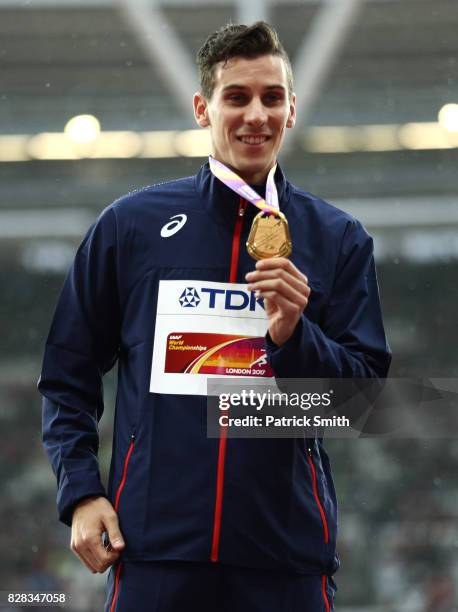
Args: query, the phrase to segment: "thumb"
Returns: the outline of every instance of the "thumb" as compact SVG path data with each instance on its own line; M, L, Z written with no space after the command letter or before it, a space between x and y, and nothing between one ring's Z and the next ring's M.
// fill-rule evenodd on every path
M125 547L125 543L119 527L118 519L116 515L112 515L106 522L106 526L108 534L109 540L113 549L117 550L121 550Z

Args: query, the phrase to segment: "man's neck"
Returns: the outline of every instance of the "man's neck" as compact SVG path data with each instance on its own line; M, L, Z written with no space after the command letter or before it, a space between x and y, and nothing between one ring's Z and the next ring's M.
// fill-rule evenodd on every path
M267 179L268 172L264 172L252 174L246 174L248 173L241 174L236 170L234 170L246 183L252 186L260 186L265 187Z
M237 168L219 159L216 155L212 155L215 159L226 166L234 172L248 184L254 188L257 187L265 189L265 187L270 169L266 171L265 170L258 172L250 173L242 172Z

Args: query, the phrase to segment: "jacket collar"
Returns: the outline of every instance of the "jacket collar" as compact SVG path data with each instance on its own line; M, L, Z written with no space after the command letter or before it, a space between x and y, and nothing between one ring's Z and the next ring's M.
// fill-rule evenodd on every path
M201 168L195 177L195 184L196 190L205 209L209 215L213 217L216 222L224 224L233 223L237 213L240 199L238 195L212 174L208 161ZM288 207L291 191L291 187L289 183L286 179L281 168L278 164L274 177L279 199L280 210L286 212ZM260 211L249 202L246 212L246 216L251 219ZM262 190L259 186L252 186L261 196L265 196L265 185Z

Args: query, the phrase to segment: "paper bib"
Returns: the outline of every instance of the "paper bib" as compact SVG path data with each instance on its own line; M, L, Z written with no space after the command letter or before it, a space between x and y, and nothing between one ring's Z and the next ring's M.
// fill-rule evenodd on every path
M247 289L246 284L223 283L196 281L160 281L159 288L150 387L152 393L172 394L207 395L207 378L273 378L273 373L267 361L264 338L268 327L267 317L263 307Z

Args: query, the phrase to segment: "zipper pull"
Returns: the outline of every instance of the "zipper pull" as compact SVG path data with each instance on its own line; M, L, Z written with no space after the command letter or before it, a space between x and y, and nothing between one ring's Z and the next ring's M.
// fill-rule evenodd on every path
M241 198L239 204L238 215L239 217L243 217L245 213L247 205L247 201Z

